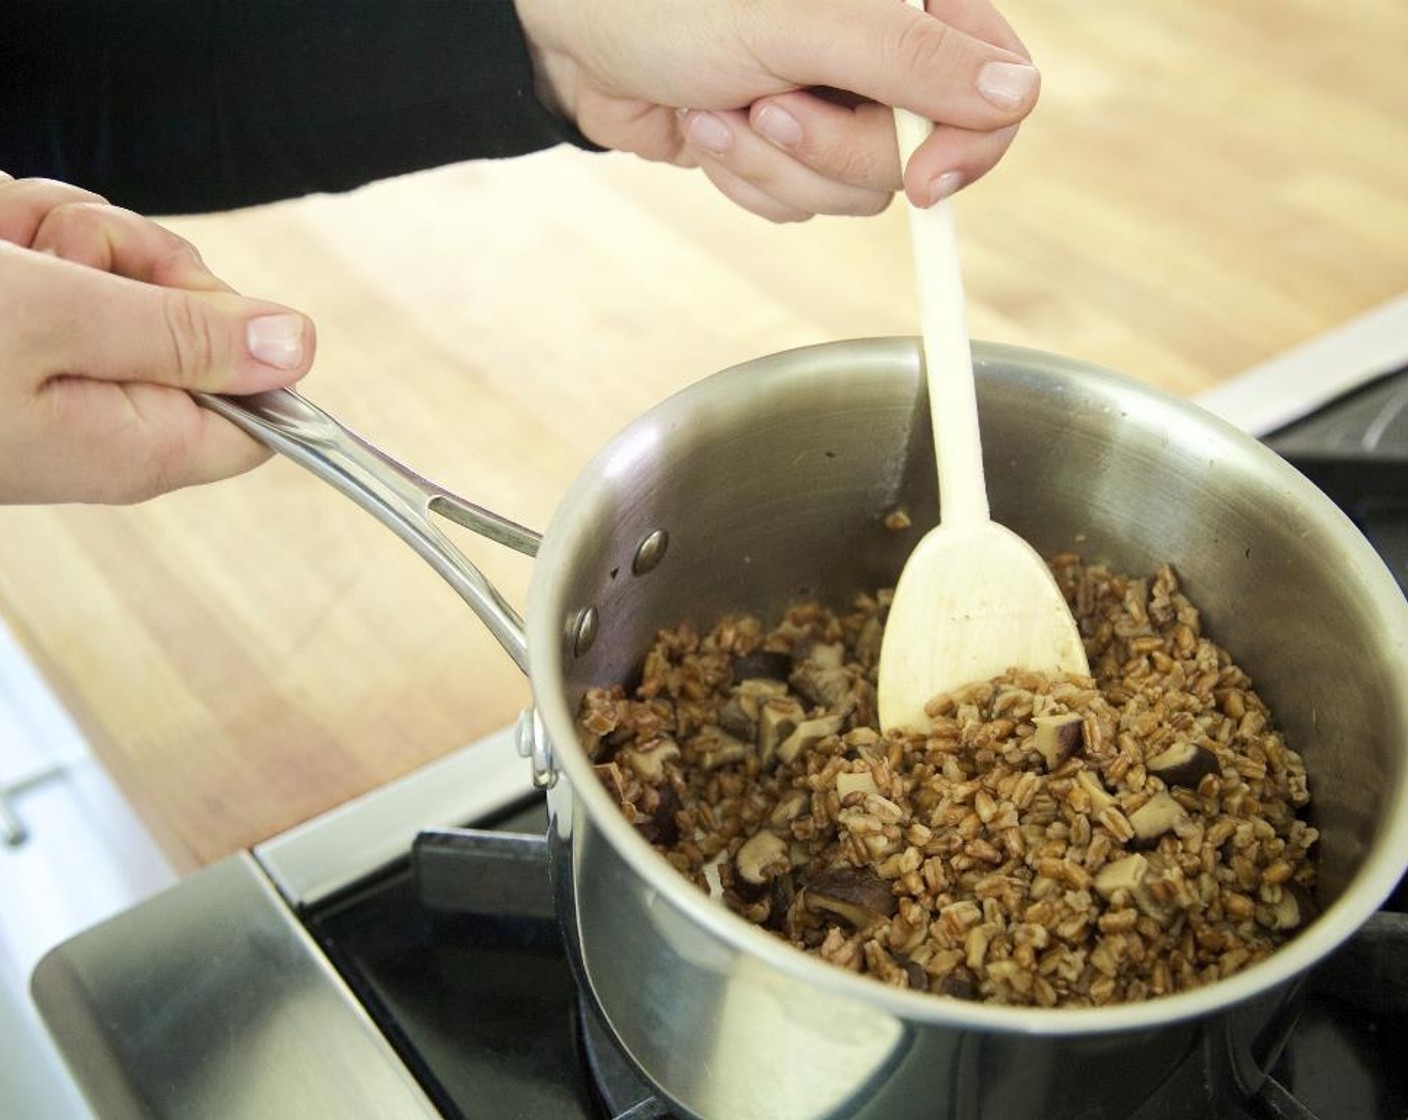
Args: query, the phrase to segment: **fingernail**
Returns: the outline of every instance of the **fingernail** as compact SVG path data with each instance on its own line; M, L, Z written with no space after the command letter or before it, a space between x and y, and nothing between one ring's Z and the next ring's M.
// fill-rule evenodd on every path
M693 118L688 127L688 137L691 143L714 154L722 154L731 146L732 136L730 130L716 115L709 113L700 113Z
M993 61L984 65L978 74L977 87L982 96L997 107L1007 109L1017 107L1028 99L1036 88L1039 81L1038 71L1029 65Z
M768 139L782 148L794 148L802 139L802 129L800 123L788 112L775 104L766 104L759 108L755 121L756 127Z
M304 323L300 316L288 314L279 314L259 317L249 321L247 328L247 345L250 355L263 364L284 370L294 369L302 363Z
M929 184L929 200L931 205L936 203L956 193L963 184L963 176L961 172L955 171L947 171L933 178Z

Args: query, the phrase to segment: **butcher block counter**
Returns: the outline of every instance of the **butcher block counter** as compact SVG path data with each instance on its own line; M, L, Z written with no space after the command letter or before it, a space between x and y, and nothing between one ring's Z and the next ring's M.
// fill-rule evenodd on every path
M903 207L872 220L830 219L777 228L732 207L696 173L562 148L510 162L457 165L332 196L170 222L237 288L304 308L319 324L319 359L303 390L359 432L475 502L542 530L567 484L611 434L663 397L725 366L785 348L850 337L914 333L916 318ZM1064 0L1014 0L1002 5L1044 72L1043 100L998 171L959 197L957 211L974 335L1090 359L1179 393L1194 394L1408 290L1408 8L1399 1L1095 4ZM529 698L526 682L465 605L394 536L299 467L280 460L242 478L129 508L0 509L0 609L176 867L191 869L267 837L511 722ZM523 603L531 561L465 535L465 547L513 602Z

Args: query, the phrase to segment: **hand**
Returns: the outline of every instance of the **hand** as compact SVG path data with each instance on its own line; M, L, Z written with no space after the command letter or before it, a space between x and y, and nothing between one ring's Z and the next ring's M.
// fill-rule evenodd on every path
M310 320L282 306L237 295L207 269L193 246L165 228L83 190L48 180L15 180L0 172L0 495L0 502L132 502L183 486L215 480L247 470L268 457L268 452L226 421L196 404L186 389L240 394L284 386L308 372L316 342Z
M927 14L897 0L515 0L535 62L541 100L574 120L584 135L600 145L686 166L699 165L726 197L775 221L803 220L817 213L869 215L883 210L902 183L891 107L906 108L936 122L935 132L904 169L903 186L912 202L925 207L982 176L1001 158L1037 97L1039 77L1017 35L986 0L930 0Z

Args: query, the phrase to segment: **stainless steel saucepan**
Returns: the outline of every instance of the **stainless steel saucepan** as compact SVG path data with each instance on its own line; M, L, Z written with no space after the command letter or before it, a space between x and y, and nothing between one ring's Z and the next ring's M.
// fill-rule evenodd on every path
M1309 770L1319 844L1319 918L1264 962L1200 990L1112 1008L1051 1010L988 1006L889 988L807 956L723 909L677 875L618 813L574 736L574 714L586 687L629 679L657 629L746 609L772 616L802 594L844 605L857 590L891 584L936 506L933 457L916 341L898 338L831 344L765 357L705 379L637 418L603 449L569 489L542 539L400 468L292 393L204 402L332 483L397 531L459 591L531 679L533 706L520 724L520 741L548 793L558 910L579 975L627 1054L680 1115L712 1120L1002 1120L1028 1116L1059 1120L1206 1116L1208 1082L1224 1079L1249 1097L1264 1086L1280 1029L1294 1012L1297 981L1376 911L1408 864L1408 604L1377 555L1329 500L1258 442L1192 406L1116 375L1050 355L981 343L974 349L993 514L1047 554L1077 545L1086 556L1138 574L1172 561L1212 635L1247 668ZM430 521L441 514L536 558L524 622ZM894 534L882 522L898 506L917 516L913 530Z

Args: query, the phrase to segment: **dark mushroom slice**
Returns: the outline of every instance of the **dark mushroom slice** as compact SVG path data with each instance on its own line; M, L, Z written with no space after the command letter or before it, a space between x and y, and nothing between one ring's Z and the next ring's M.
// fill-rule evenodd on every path
M937 981L937 984L931 984L929 990L953 998L970 1001L979 998L979 988L975 975L964 965L960 965Z
M796 893L796 887L791 874L781 874L769 881L769 914L762 924L766 928L779 933L786 933L788 929L788 919Z
M1175 743L1147 761L1146 768L1149 773L1158 777L1168 785L1196 789L1204 777L1210 774L1217 775L1221 773L1221 766L1215 753L1191 741L1183 740Z
M731 734L743 740L755 740L757 733L756 716L750 717L740 703L738 697L732 697L720 712L718 718L719 726Z
M790 653L760 648L738 656L730 665L734 681L750 679L768 679L785 682L793 669L793 660Z
M1068 712L1053 715L1033 717L1036 729L1031 739L1031 746L1042 756L1048 771L1053 771L1081 749L1083 741L1082 730L1083 718L1080 714Z
M653 807L649 808L649 816L635 822L635 826L644 839L652 844L668 848L678 843L680 838L680 829L676 815L682 807L679 797L672 785L665 783L655 791Z
M1136 847L1153 847L1165 833L1172 831L1188 819L1187 810L1167 792L1159 791L1138 809L1127 816L1135 835L1132 844Z
M843 865L820 872L804 884L802 894L804 904L811 912L836 915L857 929L862 929L878 920L892 916L897 908L897 901L889 884L871 869Z
M911 990L927 992L930 986L930 978L924 967L914 960L905 960L901 967L906 977L907 987Z

